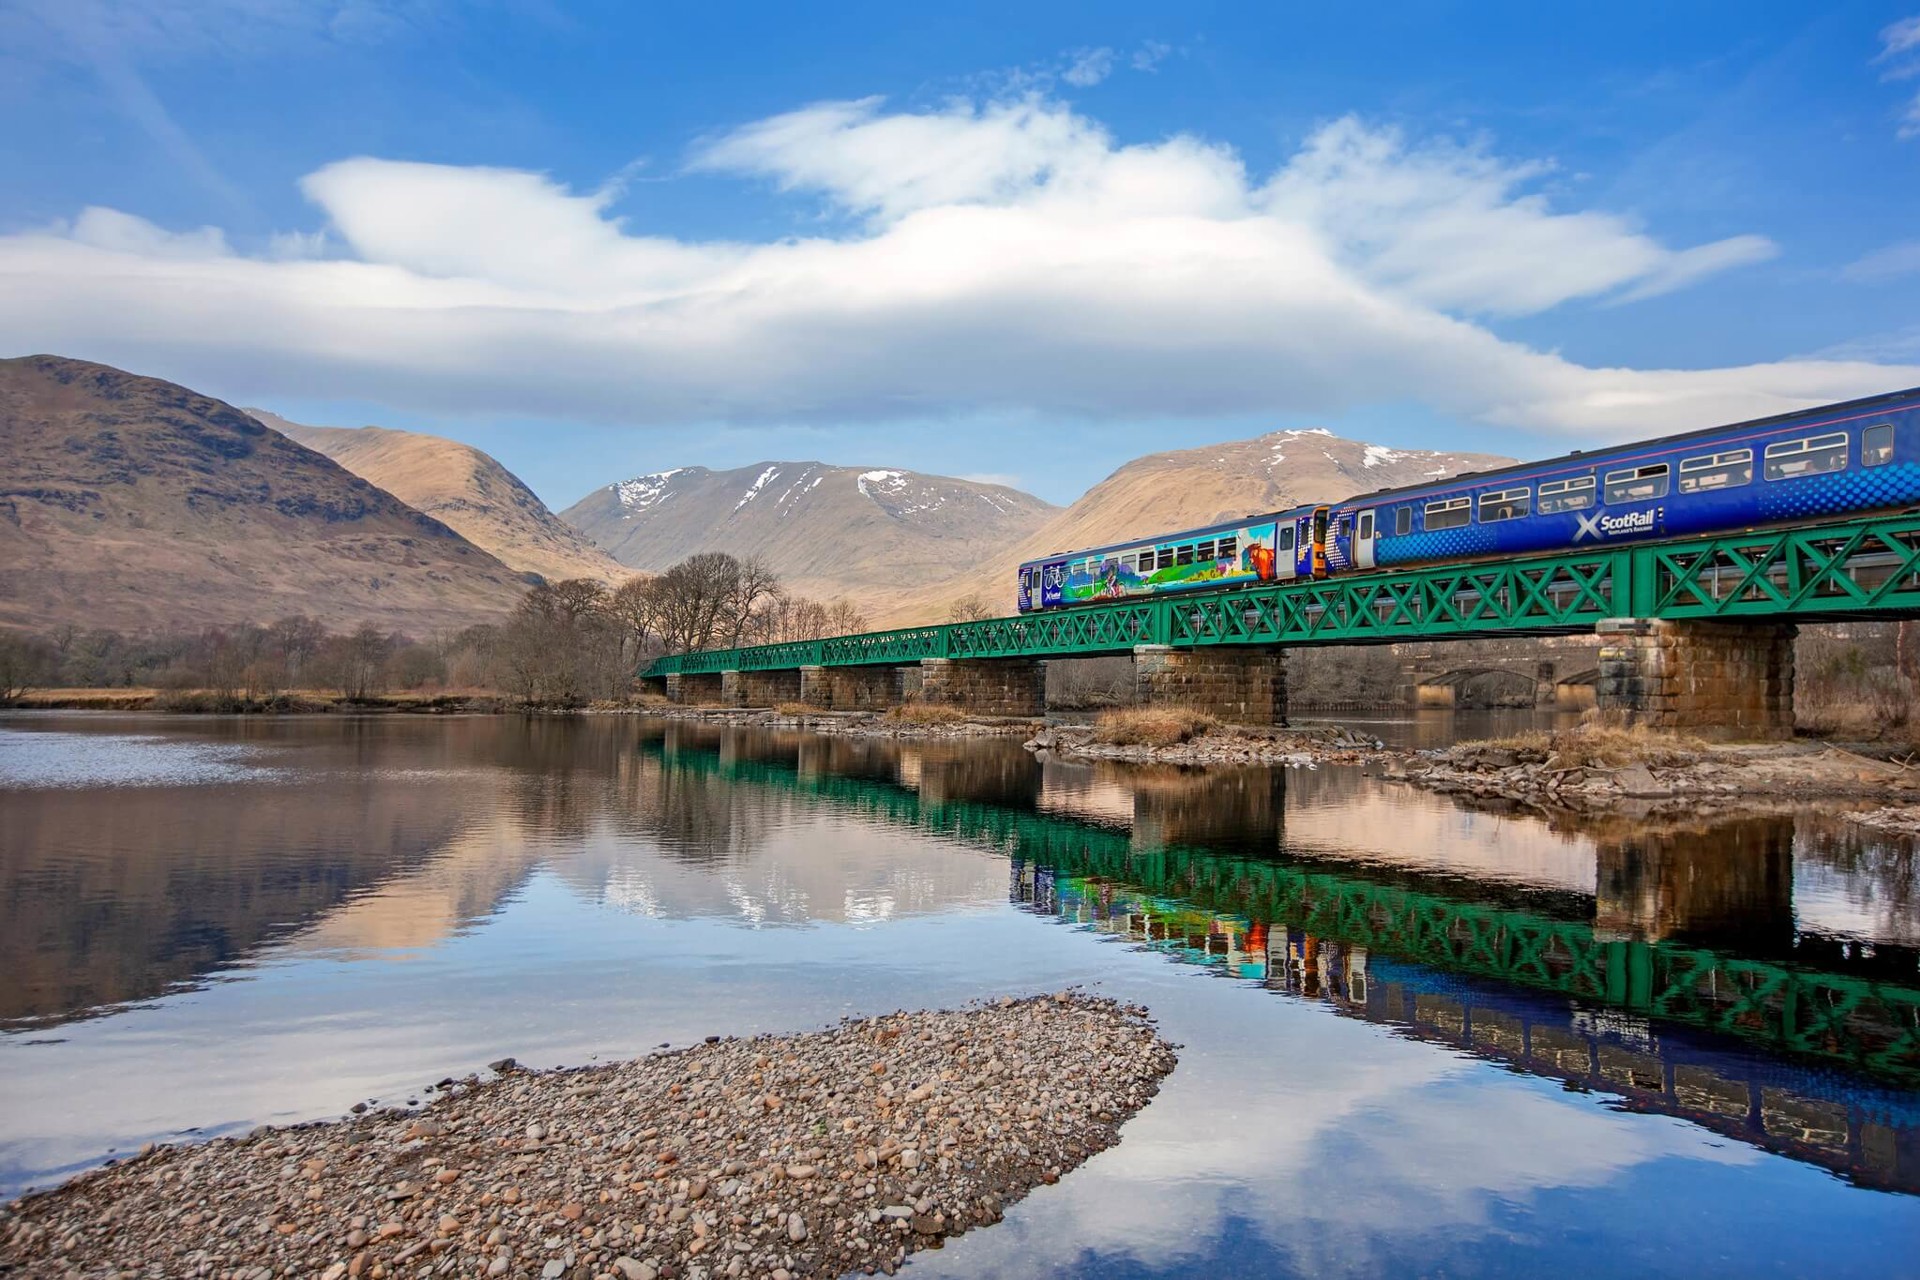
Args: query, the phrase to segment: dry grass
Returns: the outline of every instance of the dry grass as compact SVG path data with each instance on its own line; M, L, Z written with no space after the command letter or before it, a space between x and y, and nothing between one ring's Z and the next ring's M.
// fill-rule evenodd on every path
M778 714L788 716L803 717L820 713L824 709L808 703L796 701L778 703L773 709Z
M1692 737L1639 726L1624 728L1589 723L1571 730L1552 732L1533 731L1465 746L1510 750L1524 761L1542 761L1556 756L1558 768L1617 768L1637 764L1671 766L1689 763L1712 749L1706 742Z
M904 703L889 709L885 714L886 719L895 723L925 726L948 725L962 723L972 718L963 710L950 704L917 701Z
M1113 745L1165 747L1181 744L1219 728L1219 721L1211 715L1187 708L1155 706L1127 708L1102 713L1094 723L1094 741Z

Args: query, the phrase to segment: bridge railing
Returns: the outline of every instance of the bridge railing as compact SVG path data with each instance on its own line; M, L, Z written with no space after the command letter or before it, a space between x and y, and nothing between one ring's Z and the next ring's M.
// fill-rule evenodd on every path
M1920 516L1902 514L1798 529L1780 529L1379 573L1087 606L995 619L913 627L825 639L664 656L652 662L645 675L908 663L930 658L1079 657L1121 654L1148 643L1177 646L1355 644L1507 633L1553 634L1586 631L1607 617L1808 620L1868 616L1920 615Z

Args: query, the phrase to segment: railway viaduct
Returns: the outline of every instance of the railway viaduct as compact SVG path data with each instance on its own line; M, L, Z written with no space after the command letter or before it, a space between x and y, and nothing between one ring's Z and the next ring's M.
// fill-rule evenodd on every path
M1793 637L1801 622L1920 617L1920 516L1905 514L1673 541L1599 546L1578 551L1085 606L1010 617L661 657L645 670L643 680L676 702L762 707L798 702L831 710L882 708L913 699L948 703L979 715L1034 716L1045 711L1044 664L1048 659L1132 655L1139 701L1193 707L1240 725L1285 723L1285 651L1293 646L1436 642L1503 636L1598 635L1601 649L1593 678L1595 704L1618 721L1724 738L1783 738L1793 733Z

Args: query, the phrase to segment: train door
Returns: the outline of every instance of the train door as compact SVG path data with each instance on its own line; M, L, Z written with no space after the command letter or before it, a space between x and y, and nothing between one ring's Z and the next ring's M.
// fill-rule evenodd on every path
M1326 549L1329 531L1329 507L1321 506L1314 509L1311 519L1312 535L1311 545L1312 567L1311 577L1324 578L1328 572Z
M1361 569L1371 569L1375 567L1374 544L1376 529L1376 513L1372 509L1358 512L1353 543L1353 554L1355 567Z
M1038 601L1041 608L1057 607L1065 603L1064 594L1067 566L1063 559L1044 563L1037 571L1040 577Z
M1273 550L1271 579L1283 581L1290 580L1296 576L1296 543L1298 531L1294 519L1282 517L1273 526L1272 540ZM1262 574L1262 581L1269 576Z
M1313 514L1297 516L1289 521L1294 535L1293 558L1293 578L1311 578L1315 576L1317 553L1319 546L1315 536L1315 523Z

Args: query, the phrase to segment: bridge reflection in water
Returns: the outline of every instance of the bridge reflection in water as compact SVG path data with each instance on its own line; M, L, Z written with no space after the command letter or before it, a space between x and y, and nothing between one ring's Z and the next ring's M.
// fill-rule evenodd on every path
M1286 837L1290 808L1284 771L1107 770L1107 781L1057 788L1027 753L962 746L900 749L800 735L716 734L678 725L643 745L667 774L720 772L733 782L799 791L871 819L962 840L1011 858L1014 899L1031 909L1295 996L1324 1000L1341 1013L1617 1099L1623 1108L1679 1116L1732 1138L1828 1168L1867 1186L1920 1192L1920 967L1913 947L1796 928L1791 891L1797 820L1790 816L1673 830L1605 826L1571 843L1532 820L1505 820L1507 827L1587 851L1585 883L1494 882L1433 867L1302 854ZM1376 783L1321 775L1307 786L1367 789Z

